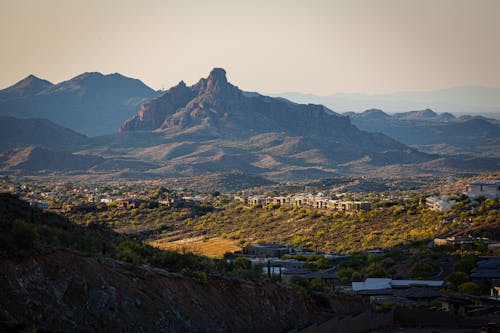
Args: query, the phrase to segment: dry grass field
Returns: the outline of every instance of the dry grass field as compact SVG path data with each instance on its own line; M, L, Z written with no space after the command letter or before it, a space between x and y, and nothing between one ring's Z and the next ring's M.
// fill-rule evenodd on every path
M242 249L235 241L234 241L218 237L207 239L203 237L194 237L173 241L159 239L149 242L149 244L155 247L166 250L171 250L179 252L189 252L210 257L222 257L227 252L234 252Z

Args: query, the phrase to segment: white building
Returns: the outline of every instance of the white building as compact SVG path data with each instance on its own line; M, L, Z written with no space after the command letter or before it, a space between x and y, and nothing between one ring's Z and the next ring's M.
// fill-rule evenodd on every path
M496 198L496 199L500 198L500 180L476 180L472 182L467 186L467 194L470 198L474 199L482 196L486 198Z
M364 281L360 282L352 282L352 289L354 293L373 292L384 290L393 289L398 289L414 287L441 287L444 285L444 281L440 280L395 280L388 278L368 278Z
M426 198L426 206L430 209L436 211L445 211L451 208L456 202L456 200L448 200L448 197L445 196L441 197L436 196L433 196Z

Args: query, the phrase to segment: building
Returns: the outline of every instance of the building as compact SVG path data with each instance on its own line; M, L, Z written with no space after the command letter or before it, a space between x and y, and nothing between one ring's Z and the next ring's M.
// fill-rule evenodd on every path
M446 211L450 209L456 202L456 200L449 200L447 196L440 197L436 196L432 196L427 198L426 199L426 206L430 209L436 211Z
M496 198L496 199L500 198L500 180L476 180L472 182L467 186L467 194L470 198L475 199L479 197L492 198Z
M440 280L395 280L388 278L368 278L364 281L360 282L352 282L352 289L354 293L362 295L391 295L394 293L394 289L406 289L416 287L436 288L444 286L444 281Z
M479 242L485 244L489 244L494 242L489 239L484 237L473 237L466 235L462 235L464 236L453 236L445 238L435 238L434 241L434 245L438 246L445 245L456 245L471 244Z
M268 257L279 258L286 254L295 253L295 249L288 245L284 245L276 244L270 243L272 244L252 244L244 247L242 251L244 255L266 258Z
M500 279L500 257L485 257L476 263L476 267L471 270L470 277L473 280L479 281L482 280L495 280Z
M372 205L371 202L361 201L348 201L334 200L321 194L316 195L310 194L296 194L294 195L269 197L264 195L254 195L247 198L248 205L267 205L271 204L281 206L308 207L308 208L325 209L344 212L355 212L364 210L365 211L370 210Z

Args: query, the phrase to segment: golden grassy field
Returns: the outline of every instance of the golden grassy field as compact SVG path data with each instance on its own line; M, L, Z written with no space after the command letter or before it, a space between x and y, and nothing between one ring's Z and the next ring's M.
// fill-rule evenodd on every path
M234 241L219 237L208 239L201 237L195 237L173 241L163 240L161 239L148 242L152 246L166 250L171 250L179 252L189 252L210 257L222 257L227 252L234 252L242 249L237 245L235 241Z

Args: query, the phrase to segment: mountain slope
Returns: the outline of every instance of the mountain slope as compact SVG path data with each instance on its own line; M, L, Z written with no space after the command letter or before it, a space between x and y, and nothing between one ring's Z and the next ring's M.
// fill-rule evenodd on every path
M60 125L88 135L98 135L116 132L121 123L134 114L138 106L144 99L153 97L158 94L138 80L125 77L119 74L84 73L69 80L53 85L46 81L31 76L19 82L13 86L0 91L0 114L22 118L46 118Z
M105 161L102 157L89 155L79 155L45 149L40 147L30 146L30 147L12 150L0 154L0 165L6 170L16 170L35 171L48 170L61 171L82 170L86 170Z
M137 115L123 124L121 128L122 135L143 135L140 133L156 133L157 138L161 138L161 143L156 142L146 149L138 149L134 153L165 162L164 172L188 175L206 172L225 172L236 170L254 173L293 174L304 176L313 176L332 174L342 164L361 159L378 160L383 156L385 163L413 163L427 161L433 157L418 152L382 134L364 132L352 125L348 117L337 115L321 105L293 103L283 98L272 98L255 93L249 94L228 82L224 69L214 68L208 77L189 87L182 82L158 97L143 103Z
M75 154L33 146L19 148L3 152L0 152L0 171L8 173L37 174L56 172L102 173L109 173L117 171L143 171L156 168L156 165L131 158L106 158L93 154Z
M0 116L0 151L3 150L34 145L48 148L63 149L63 148L71 150L83 145L89 140L86 136L66 128L60 126L46 119L38 119L34 118L24 119Z

